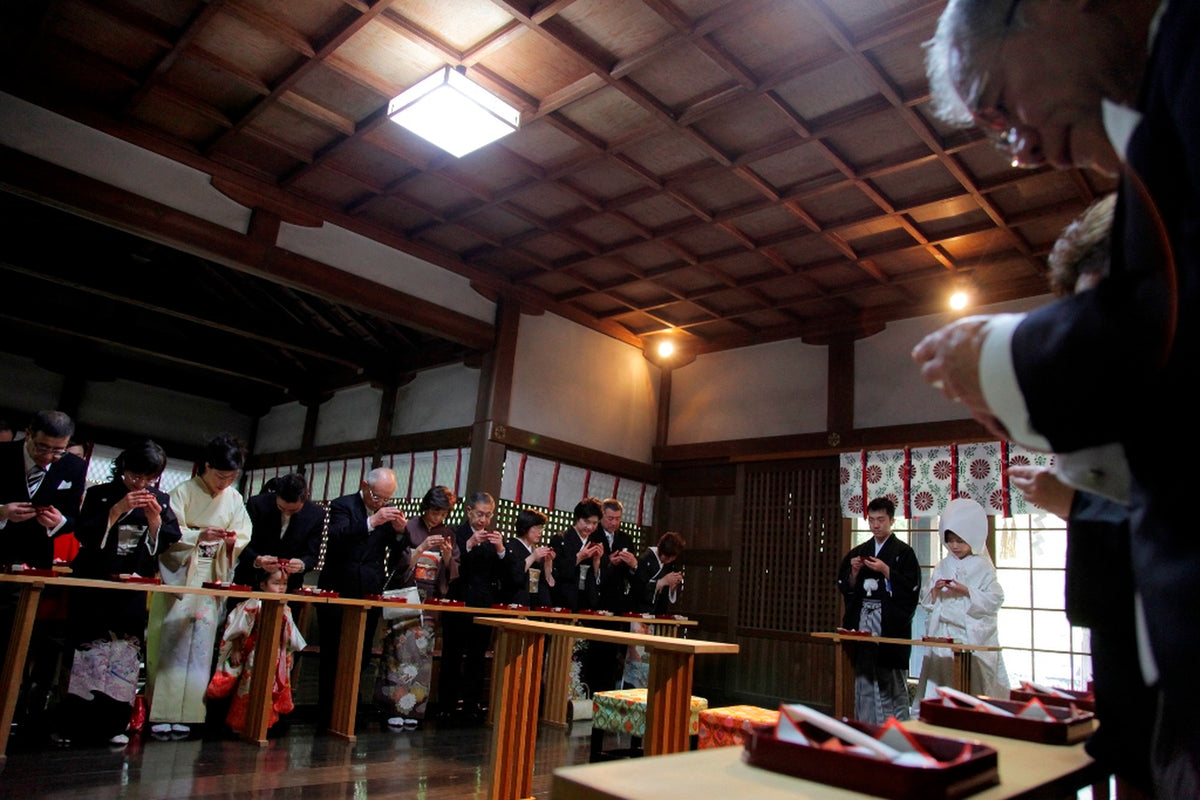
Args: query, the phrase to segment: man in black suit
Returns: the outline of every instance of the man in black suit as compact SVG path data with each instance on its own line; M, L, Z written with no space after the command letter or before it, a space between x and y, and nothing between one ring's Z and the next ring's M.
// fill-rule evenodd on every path
M441 715L468 724L476 724L484 721L482 703L486 652L491 642L493 628L473 623L473 615L452 613L440 616L443 638L439 700ZM477 492L465 498L465 521L454 529L455 540L461 559L458 578L451 584L450 599L462 600L470 607L487 608L499 601L499 580L505 552L503 535L491 528L496 501L488 492Z
M1200 576L1200 541L1179 507L1195 489L1186 458L1200 446L1192 382L1200 356L1200 125L1194 100L1200 93L1200 7L1196 3L1125 0L1078 4L1048 0L997 2L950 0L927 52L933 106L944 122L987 129L1016 165L1091 168L1122 177L1114 225L1112 271L1097 287L1026 314L966 318L929 335L912 352L924 378L1003 438L1063 454L1114 442L1123 448L1131 471L1130 548L1140 623L1148 635L1138 642L1143 677L1160 695L1152 756L1157 793L1171 797L1200 797L1200 721L1191 709L1200 708L1200 689L1193 676L1200 659L1200 616L1191 613Z
M75 427L70 417L60 411L41 411L33 416L23 440L0 443L0 564L24 564L33 568L51 569L53 561L53 537L61 533L73 531L86 483L86 468L83 460L65 451Z
M405 529L407 518L391 501L397 487L397 478L392 470L380 467L370 471L361 482L359 492L331 501L325 559L317 583L320 589L336 591L341 597L358 598L381 592L388 577L387 569L407 547ZM342 611L337 605L318 604L317 612L322 653L320 661L319 685L320 727L328 727L336 677L337 653L341 636ZM367 657L380 616L380 609L374 608L368 612L366 636L362 646Z
M60 411L44 410L33 415L22 440L0 442L0 564L23 564L31 568L50 569L53 564L53 537L73 531L86 485L85 461L66 451L75 425L68 415ZM34 713L42 706L53 680L59 646L43 624L35 627L30 646L29 683L21 715ZM0 591L0 653L7 652L19 591L15 583Z
M912 621L918 601L921 579L919 561L911 547L892 534L895 505L889 498L876 498L868 504L868 520L873 538L854 548L844 557L839 571L838 586L846 603L842 626L848 629L870 630L873 634L891 638L912 638ZM856 643L854 656L855 678L855 718L863 722L883 724L890 716L902 721L909 718L909 701L907 679L911 647L907 645Z
M596 588L596 609L610 611L619 616L634 610L636 599L632 590L632 579L638 565L636 546L631 536L620 529L623 516L623 505L615 498L609 498L601 502L602 512L598 529L593 532L590 540L604 547L599 560L599 572ZM582 665L586 682L593 692L611 690L617 687L623 668L625 646L607 642L590 641L588 645L587 655ZM619 624L601 626L628 629L628 622Z
M236 583L255 586L254 571L259 568L271 572L281 567L288 576L288 592L294 591L302 585L304 573L315 568L318 563L325 519L324 509L308 500L306 480L300 474L290 473L275 479L273 491L264 491L250 498L247 509L253 527L250 541L241 553L234 577Z

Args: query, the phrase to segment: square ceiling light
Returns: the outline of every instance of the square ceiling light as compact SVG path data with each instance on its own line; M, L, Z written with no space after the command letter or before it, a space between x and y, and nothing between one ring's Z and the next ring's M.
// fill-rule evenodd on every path
M515 131L519 127L520 112L475 83L453 67L446 66L422 80L390 101L386 114L391 120L455 156L460 157Z

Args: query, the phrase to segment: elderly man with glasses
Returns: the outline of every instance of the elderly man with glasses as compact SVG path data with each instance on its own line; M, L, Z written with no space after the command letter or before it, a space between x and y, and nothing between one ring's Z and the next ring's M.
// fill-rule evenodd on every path
M1131 558L1135 579L1143 677L1158 693L1159 712L1152 756L1158 793L1165 797L1200 797L1200 689L1191 676L1200 660L1200 617L1193 613L1200 576L1200 539L1180 516L1181 502L1194 491L1188 459L1200 444L1191 381L1200 356L1200 60L1200 5L1182 0L995 0L950 0L928 49L928 71L936 114L953 125L982 127L1021 166L1085 167L1121 176L1111 274L1096 287L1025 315L964 318L919 342L913 354L926 380L966 407L996 434L1040 449L1066 452L1109 443L1122 445L1133 476Z
M86 483L85 462L65 451L75 426L68 414L57 411L41 411L34 415L22 440L0 443L0 564L24 564L29 567L50 569L53 559L53 536L73 531Z
M403 551L406 545L406 516L391 500L397 488L397 478L392 470L380 467L369 471L361 482L359 492L334 499L330 505L326 552L317 584L320 589L335 591L342 597L357 598L380 593L384 587L390 557ZM329 725L336 677L337 651L341 634L342 611L337 605L318 604L317 610L321 651L319 678L319 726L324 729ZM372 608L368 613L364 652L366 656L380 618L380 609Z

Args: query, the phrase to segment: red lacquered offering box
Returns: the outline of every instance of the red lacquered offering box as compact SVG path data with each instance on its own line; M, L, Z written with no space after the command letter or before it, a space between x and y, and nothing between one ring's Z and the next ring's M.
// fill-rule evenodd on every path
M310 587L300 587L295 590L294 594L304 596L316 597L339 598L339 593L332 590L317 589ZM376 595L364 599L388 599Z
M848 629L837 627L836 633L843 636L849 636L872 637L873 635L870 631L864 630Z
M935 725L1046 744L1070 745L1087 739L1094 729L1094 716L1092 712L1082 711L1076 718L1068 720L1072 713L1068 708L1053 706L1044 707L1055 719L1051 721L1006 716L957 705L947 706L940 700L921 700L919 720ZM1016 714L1025 706L1025 702L990 699L986 702Z
M160 577L156 576L149 577L124 574L116 576L116 580L123 583L143 584L154 585L161 585L162 581Z
M807 780L892 800L949 800L965 797L999 782L998 755L994 749L981 743L915 733L911 736L935 759L948 762L941 768L903 766L853 753L796 744L776 739L774 726L754 726L745 741L744 760L750 765ZM814 741L821 742L830 736L806 723L801 730ZM874 736L881 726L846 720L847 724ZM966 757L959 760L966 748Z
M1052 694L1014 689L1010 691L1010 700L1018 701L1023 703L1035 698L1047 706L1055 706L1066 707L1073 704L1079 709L1085 711L1095 711L1095 703L1094 696L1089 692L1084 692L1069 690L1062 690L1073 696L1069 699Z

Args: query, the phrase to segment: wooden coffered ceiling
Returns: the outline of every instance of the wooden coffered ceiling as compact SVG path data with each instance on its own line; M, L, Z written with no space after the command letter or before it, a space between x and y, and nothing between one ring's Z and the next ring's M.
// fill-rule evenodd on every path
M1113 183L1089 172L1014 169L977 134L950 131L929 114L922 49L944 4L917 0L383 0L23 0L0 9L0 89L214 175L241 203L337 224L462 274L492 296L504 294L629 341L676 330L702 352L797 336L813 342L870 334L890 321L940 311L953 282L968 277L982 303L1044 293L1044 256L1064 224ZM256 405L317 396L365 377L387 381L409 371L468 357L485 345L486 333L416 325L349 298L342 279L317 275L304 287L192 255L182 231L176 248L76 218L70 243L43 228L66 223L66 212L10 194L3 213L30 221L18 255L1 251L4 281L35 294L44 283L70 295L80 321L59 317L43 339L59 346L71 342L122 378L127 367L164 370L220 394L242 393ZM454 65L522 110L521 130L459 161L394 125L384 114L389 99L444 64ZM87 241L89 271L69 248ZM112 304L131 300L138 310L132 319Z

